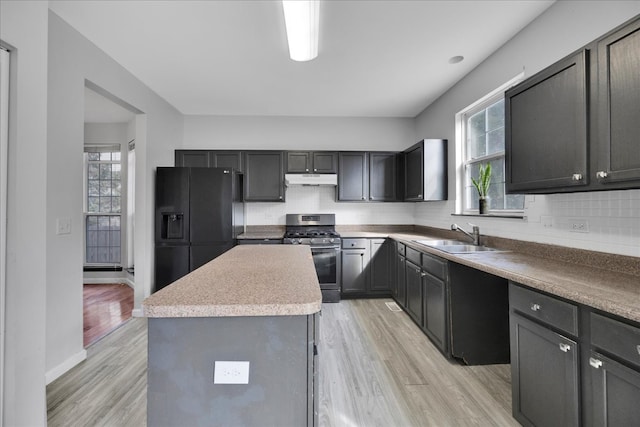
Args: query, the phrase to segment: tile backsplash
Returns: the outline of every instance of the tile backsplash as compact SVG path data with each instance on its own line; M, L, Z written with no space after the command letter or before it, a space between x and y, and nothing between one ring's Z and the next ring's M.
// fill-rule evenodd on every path
M294 186L286 188L285 203L246 203L247 225L284 225L286 213L336 213L336 224L414 224L414 207L412 203L362 203L336 202L335 192L337 187L329 186Z
M640 256L640 190L613 191L526 196L525 205L525 219L511 219L468 217L456 217L449 214L454 211L454 202L449 200L446 207L423 204L416 207L416 224L446 228L454 221L466 226L466 222L477 223L481 228L481 233L500 237L567 246L582 249L634 256Z
M453 216L455 201L414 203L348 203L335 201L335 187L325 186L316 187L294 186L286 188L286 203L246 203L247 225L284 225L286 213L335 213L337 225L364 224L415 224L448 229L455 222L466 228L468 222L479 224L482 234L603 252L640 257L640 190L631 190L526 196L524 219L513 219Z

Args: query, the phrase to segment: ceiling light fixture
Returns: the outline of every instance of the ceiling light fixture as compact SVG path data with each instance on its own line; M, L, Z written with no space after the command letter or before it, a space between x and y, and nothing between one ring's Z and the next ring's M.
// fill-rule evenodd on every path
M319 15L319 0L282 0L289 48L290 58L295 61L308 61L317 57L318 51Z

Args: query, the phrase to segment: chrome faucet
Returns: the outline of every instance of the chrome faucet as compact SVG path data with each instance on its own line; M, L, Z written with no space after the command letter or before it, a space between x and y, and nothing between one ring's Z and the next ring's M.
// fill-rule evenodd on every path
M472 233L472 234L469 233L454 223L454 224L451 225L451 230L456 231L460 231L473 240L473 244L477 246L481 245L480 244L480 237L479 226L469 223L473 228Z

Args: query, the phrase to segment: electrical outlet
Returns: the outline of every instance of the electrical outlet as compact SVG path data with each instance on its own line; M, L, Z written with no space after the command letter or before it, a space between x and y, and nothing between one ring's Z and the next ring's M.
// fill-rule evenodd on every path
M573 218L575 219L569 219L569 221L570 231L575 232L587 233L589 232L589 228L587 220L583 219L577 219Z
M541 220L543 227L548 228L552 228L553 226L553 218L554 217L550 216L543 215L542 217L541 215Z
M249 384L249 371L250 361L214 361L214 384Z

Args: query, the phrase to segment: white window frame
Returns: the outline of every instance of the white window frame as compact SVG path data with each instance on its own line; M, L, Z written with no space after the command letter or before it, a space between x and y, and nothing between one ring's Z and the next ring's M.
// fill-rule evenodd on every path
M456 139L456 194L455 213L465 215L478 215L478 206L465 206L465 186L466 182L465 167L469 162L466 158L467 149L466 118L484 109L497 102L502 97L504 97L504 92L511 87L524 80L524 71L515 77L457 113L455 117ZM513 210L501 209L495 209L490 211L491 213L502 216L522 216L524 209ZM486 162L500 158L505 156L505 150L475 159L472 162Z
M88 164L89 166L88 154L85 150L83 154L83 251L83 264L87 267L104 267L108 266L121 267L125 262L126 253L125 244L123 244L126 229L123 220L126 216L126 201L127 197L126 190L126 170L127 164L123 157L122 143L109 143L105 144L87 144L84 148L99 148L111 152L120 152L120 161L100 161L100 163L117 163L121 165L121 174L120 181L121 185L120 208L120 212L88 212ZM90 216L118 216L120 220L120 261L116 263L87 262L87 218ZM115 150L116 146L119 149Z

